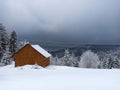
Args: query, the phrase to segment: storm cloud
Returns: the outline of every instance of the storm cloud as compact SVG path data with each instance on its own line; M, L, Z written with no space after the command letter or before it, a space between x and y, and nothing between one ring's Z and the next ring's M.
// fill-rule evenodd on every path
M33 36L42 40L51 41L55 40L56 41L77 41L82 43L86 42L91 43L120 43L120 0L0 0L0 22L4 24L6 27L8 31L16 30L17 32L26 36L32 37Z

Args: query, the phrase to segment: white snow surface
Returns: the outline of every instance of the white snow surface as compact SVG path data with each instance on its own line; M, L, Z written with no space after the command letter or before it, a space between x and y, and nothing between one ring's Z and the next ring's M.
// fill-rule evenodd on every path
M49 53L44 49L38 45L31 45L32 47L40 53L47 58L51 56L51 54Z
M0 90L120 90L120 70L118 69L110 69L112 70L104 69L87 69L75 68L63 66L51 66L51 65L45 68L44 68L37 66L27 65L22 67L14 68L14 65L8 65L10 66L0 67ZM39 67L37 68L35 70L35 67Z

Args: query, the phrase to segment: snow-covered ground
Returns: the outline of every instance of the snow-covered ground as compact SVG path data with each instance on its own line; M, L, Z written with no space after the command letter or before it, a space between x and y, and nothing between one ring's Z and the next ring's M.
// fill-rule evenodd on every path
M84 69L76 68L61 66L49 66L45 68L39 67L39 69L34 69L37 67L28 65L22 67L14 68L14 66L12 65L8 65L10 66L0 67L0 90L120 90L120 70L118 69L113 69L109 70L105 69L106 70L98 69Z

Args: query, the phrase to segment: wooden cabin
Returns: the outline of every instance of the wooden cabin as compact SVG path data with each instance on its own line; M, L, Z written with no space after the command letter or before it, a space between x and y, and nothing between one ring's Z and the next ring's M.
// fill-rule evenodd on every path
M12 55L13 60L14 58L15 63L15 67L19 66L28 65L32 65L37 64L43 67L47 67L45 66L49 65L50 61L50 56L52 55L48 53L48 52L38 45L32 45L28 44L26 45L17 52L16 53Z

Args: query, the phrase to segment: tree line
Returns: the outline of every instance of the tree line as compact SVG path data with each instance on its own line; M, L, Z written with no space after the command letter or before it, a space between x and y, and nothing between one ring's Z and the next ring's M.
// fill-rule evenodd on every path
M9 35L6 30L6 28L2 25L4 24L0 24L0 65L3 65L1 66L6 65L7 65L11 63L11 61L10 56L14 53L16 52L18 46L17 45L18 41L17 43L17 35L15 30L13 30Z
M51 57L51 61L50 61L52 65L56 65L69 66L75 67L86 68L94 68L105 69L120 68L120 48L116 49L118 50L111 50L106 52L102 51L96 53L91 50L87 50L84 52L83 52L81 56L75 56L74 53L69 53L71 52L67 49L65 49L64 56L59 58L58 58L56 54L56 57Z
M65 49L64 54L64 56L59 58L58 59L57 54L55 57L51 56L50 60L50 64L53 65L70 66L74 67L87 68L101 68L105 69L120 68L120 48L119 48L115 50L106 51L108 52L102 52L104 51L98 52L96 53L91 50L88 50L84 52L83 53L81 56L75 56L75 54L74 53L70 53L69 49ZM10 65L13 60L11 59L11 55L13 54L27 43L26 41L21 41L23 42L18 41L18 38L15 30L13 30L9 35L7 32L4 26L2 25L4 24L0 24L0 66Z

